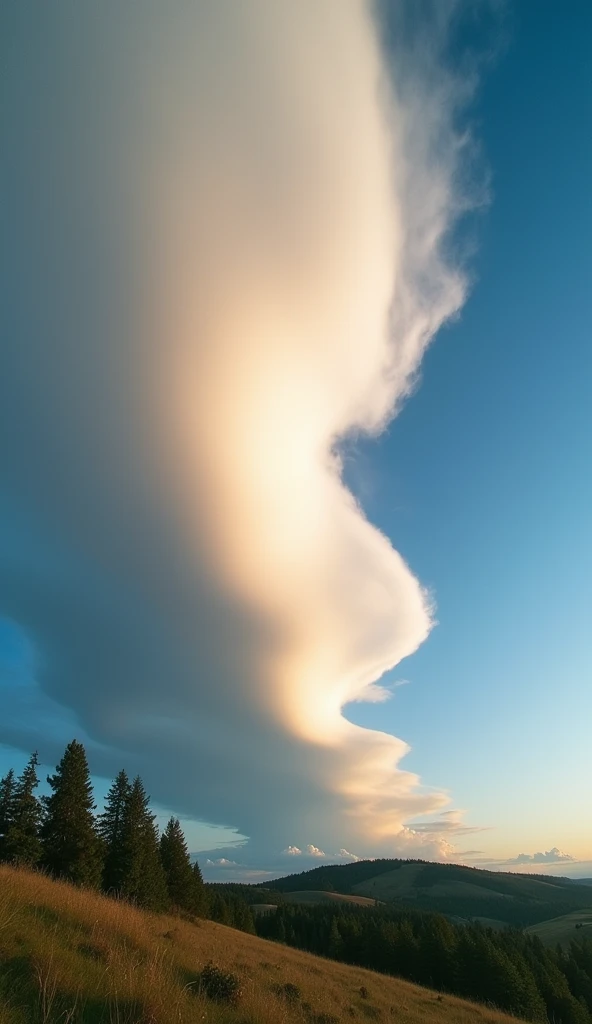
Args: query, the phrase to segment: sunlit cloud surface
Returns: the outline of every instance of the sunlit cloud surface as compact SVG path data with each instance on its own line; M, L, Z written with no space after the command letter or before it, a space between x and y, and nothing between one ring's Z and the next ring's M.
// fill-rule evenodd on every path
M379 433L413 389L423 353L441 324L457 312L466 293L463 278L447 254L450 229L468 201L459 188L464 141L452 130L459 91L438 60L443 20L419 28L412 61L404 48L384 53L371 8L363 2L225 2L74 5L22 2L5 11L3 134L8 192L4 231L9 248L0 403L3 472L0 511L0 611L31 642L36 658L25 682L10 682L0 740L53 758L72 727L88 742L94 770L107 776L123 765L142 774L157 803L189 816L239 829L256 850L322 859L331 849L346 859L381 851L446 856L454 819L442 818L440 831L404 823L439 813L449 799L399 767L408 745L394 736L354 725L342 713L349 701L384 699L380 677L417 649L433 627L433 601L387 537L373 527L343 481L338 445L353 432Z

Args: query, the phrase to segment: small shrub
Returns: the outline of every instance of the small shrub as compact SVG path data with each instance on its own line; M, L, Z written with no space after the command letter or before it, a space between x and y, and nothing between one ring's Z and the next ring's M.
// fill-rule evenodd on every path
M284 999L290 1004L294 1004L300 1001L301 997L301 992L297 985L290 982L289 982L276 986L275 991L278 996Z
M359 990L360 997L363 999L367 999L368 997L368 991L366 987L362 985Z
M236 1003L241 998L242 992L240 978L232 972L223 970L210 962L202 970L200 976L200 983L201 991L209 998L221 1002Z
M310 1018L311 1024L340 1024L340 1020L336 1015L324 1012L320 1012L322 1013L315 1014Z
M77 946L79 954L80 953L85 957L92 960L105 962L107 959L105 951L100 946L89 943L81 943Z

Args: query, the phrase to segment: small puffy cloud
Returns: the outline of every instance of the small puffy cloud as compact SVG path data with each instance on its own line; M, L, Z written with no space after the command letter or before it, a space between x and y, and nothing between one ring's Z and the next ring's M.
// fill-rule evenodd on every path
M507 860L505 864L557 864L567 862L573 862L575 858L556 847L544 852L540 851L533 854L520 853L517 857Z
M209 867L219 867L223 868L238 867L239 863L222 857L215 860L207 859L205 863Z
M515 857L506 859L495 859L485 856L471 856L473 865L492 870L511 870L535 866L539 867L578 864L583 864L578 859L554 846L547 851L539 851L532 854L522 853ZM465 855L469 855L471 851L466 851Z
M328 853L309 843L304 851L295 845L290 845L281 852L284 856L298 857L327 858L332 861L336 861L341 859L355 861L360 859L357 855L344 848L340 848L337 854Z

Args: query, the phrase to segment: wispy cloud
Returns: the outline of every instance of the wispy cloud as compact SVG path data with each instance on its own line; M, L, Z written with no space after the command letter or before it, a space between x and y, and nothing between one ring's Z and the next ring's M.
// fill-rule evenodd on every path
M428 821L414 822L408 826L409 831L420 835L435 836L441 835L458 836L487 831L488 826L469 826L464 823L463 816L465 812L457 809L451 809Z
M387 538L370 524L342 481L338 443L355 432L379 433L414 387L423 354L436 332L462 306L466 283L450 255L450 230L469 202L461 173L468 163L467 134L455 132L456 109L466 90L444 67L445 17L420 25L409 50L384 51L367 3L359 2L160 3L77 5L60 1L10 7L10 44L3 71L8 115L2 124L7 199L2 231L7 252L5 369L0 380L0 458L3 468L0 520L0 610L23 629L38 654L27 700L14 694L0 725L0 740L56 757L65 708L89 746L94 771L111 774L122 764L142 773L155 800L179 813L238 828L251 839L252 852L287 849L295 833L317 838L313 858L341 844L359 851L446 851L423 825L406 832L406 820L438 813L449 799L399 767L408 745L394 736L353 725L341 713L348 701L382 698L380 676L416 650L433 626L432 600Z

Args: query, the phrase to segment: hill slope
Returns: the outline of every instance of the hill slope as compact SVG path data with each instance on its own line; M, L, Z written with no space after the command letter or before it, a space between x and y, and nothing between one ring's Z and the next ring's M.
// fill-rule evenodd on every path
M545 921L529 927L526 931L530 934L537 935L545 945L554 947L559 943L563 948L567 949L572 941L577 941L592 936L592 910L578 911Z
M440 1002L434 992L402 981L322 959L206 921L191 923L177 918L145 914L94 893L85 892L32 873L18 871L2 866L0 870L0 1024L189 1024L204 1021L219 1024L337 1024L341 1021L396 1021L400 1024L511 1024L513 1018L447 995ZM199 994L199 972L208 960L239 975L245 993L236 1007L214 1002Z
M306 890L335 890L343 894L364 896L386 902L394 901L422 910L434 911L461 919L484 918L519 926L533 925L558 916L592 908L592 886L574 885L571 880L557 877L493 872L458 865L396 860L376 860L333 866L325 866L265 883L266 887L285 893Z
M354 894L349 895L333 892L328 892L316 890L301 890L284 894L284 902L300 904L339 903L347 903L359 906L374 907L377 905L376 899Z

